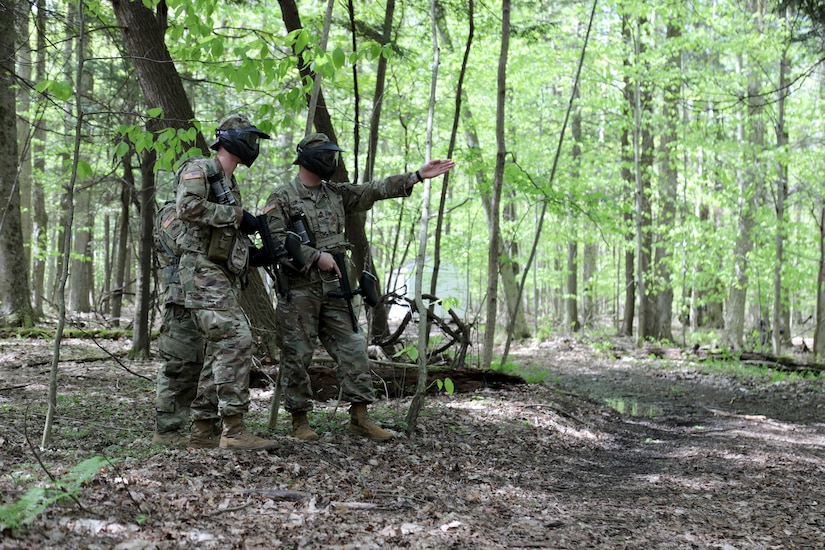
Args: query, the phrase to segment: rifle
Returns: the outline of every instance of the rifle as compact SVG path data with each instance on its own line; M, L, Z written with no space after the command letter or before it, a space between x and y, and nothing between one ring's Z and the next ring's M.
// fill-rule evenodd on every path
M362 272L359 282L359 287L354 290L351 288L346 265L346 256L344 252L332 253L332 255L341 273L340 285L341 291L329 291L327 296L338 298L342 298L346 301L352 324L353 332L358 332L358 321L352 303L352 297L361 294L368 306L373 307L378 304L378 299L376 287L377 277L373 274L367 271Z
M265 214L260 214L257 218L259 222L261 239L264 252L269 262L264 268L276 283L278 294L289 299L289 284L286 275L281 268L281 261L288 261L298 270L302 269L305 264L302 252L300 236L291 231L287 231L284 244L281 248L275 249Z

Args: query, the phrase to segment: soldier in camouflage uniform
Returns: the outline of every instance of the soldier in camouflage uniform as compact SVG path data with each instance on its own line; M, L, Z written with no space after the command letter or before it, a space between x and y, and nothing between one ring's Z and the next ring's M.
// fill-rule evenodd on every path
M194 322L205 342L204 365L198 384L197 394L191 405L193 424L189 442L208 440L217 419L223 419L223 430L219 444L222 448L259 450L273 448L277 442L258 437L248 432L242 419L249 406L249 380L252 358L252 337L249 323L239 304L240 283L250 265L251 242L246 236L260 229L257 218L242 208L241 196L233 174L239 163L250 167L259 154L259 139L269 139L269 135L256 128L243 115L231 115L218 126L215 139L211 147L217 154L210 159L196 158L184 163L178 170L176 177L176 204L178 217L185 222L185 229L177 241L182 251L179 274L184 294L184 305L192 314Z
M367 405L375 400L368 362L366 336L359 330L354 332L350 315L345 300L327 295L331 291L339 291L341 273L332 254L348 251L351 245L344 240L345 213L369 210L377 200L409 196L414 185L424 179L443 175L455 165L452 160L433 160L426 163L417 171L363 184L333 183L328 181L335 171L340 150L324 133L313 133L303 139L297 147L299 172L294 180L277 188L268 199L264 210L275 247L283 246L288 230L302 235L304 268L299 271L284 266L288 274L289 287L288 296L280 298L276 310L279 344L281 348L281 378L286 410L292 414L293 435L302 440L314 440L319 436L309 425L307 414L312 408L312 393L308 371L317 338L338 364L337 375L343 399L351 403L349 431L377 440L391 439L393 435L371 421L367 413Z
M203 364L203 340L190 313L184 306L184 299L178 273L180 250L175 240L183 233L184 223L177 218L175 201L168 201L157 213L155 220L155 250L162 267L163 316L158 343L158 348L164 363L157 376L156 408L156 429L151 443L172 446L186 446L190 439L181 434L182 428L188 424L191 403L196 395L197 385ZM208 446L217 446L218 438L211 438L214 444Z

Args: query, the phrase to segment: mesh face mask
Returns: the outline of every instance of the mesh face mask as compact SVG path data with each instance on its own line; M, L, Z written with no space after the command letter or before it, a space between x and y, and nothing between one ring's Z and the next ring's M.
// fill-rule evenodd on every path
M298 164L321 177L324 180L329 180L334 174L336 170L340 150L337 145L330 142L315 147L307 148L298 147Z
M253 128L231 128L233 129L216 130L216 136L220 143L226 150L239 158L242 164L248 167L251 166L259 154L259 141L261 137L269 137Z

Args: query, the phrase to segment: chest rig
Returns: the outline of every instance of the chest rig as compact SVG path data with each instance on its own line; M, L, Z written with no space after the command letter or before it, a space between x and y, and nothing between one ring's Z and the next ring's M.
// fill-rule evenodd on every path
M345 218L346 214L343 198L336 187L343 184L324 183L315 191L304 188L300 181L296 180L290 185L285 186L287 198L287 214L293 230L302 237L302 243L310 246L320 251L333 252L343 252L351 248L351 244L346 241L344 237ZM302 235L299 221L306 225L306 237Z
M200 157L192 157L183 163L176 173L176 186L182 185L189 186L202 186L205 182L206 198L208 202L219 204L234 204L240 206L240 196L235 185L229 186L224 183L225 176L218 168L213 160ZM223 237L217 240L227 241L224 248L228 254L230 244L236 233L235 228L214 228L210 226L192 223L185 223L185 231L177 238L177 243L182 250L204 254L209 251L211 242L217 237ZM215 187L222 187L229 193L223 193L220 197L215 191ZM200 177L188 178L186 176L198 173ZM213 232L225 233L225 235L213 235ZM222 261L219 257L214 259Z

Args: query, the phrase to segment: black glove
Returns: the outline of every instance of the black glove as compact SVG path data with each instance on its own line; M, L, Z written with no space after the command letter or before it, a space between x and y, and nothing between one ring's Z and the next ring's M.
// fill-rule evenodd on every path
M240 223L239 229L243 234L248 235L258 232L260 229L260 225L258 219L253 215L247 211L244 210L242 219Z
M249 260L248 265L251 267L261 267L271 265L275 262L266 251L253 246L249 247Z

